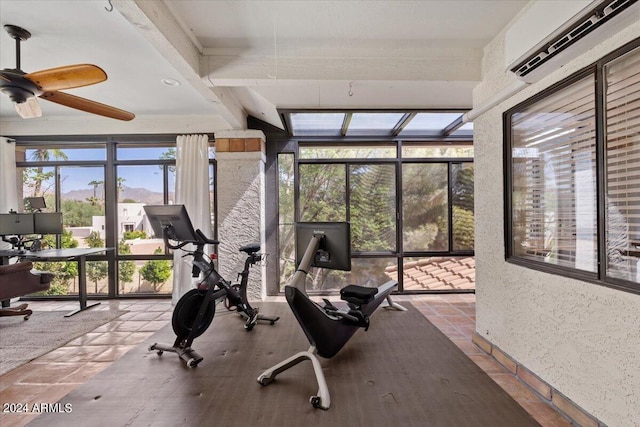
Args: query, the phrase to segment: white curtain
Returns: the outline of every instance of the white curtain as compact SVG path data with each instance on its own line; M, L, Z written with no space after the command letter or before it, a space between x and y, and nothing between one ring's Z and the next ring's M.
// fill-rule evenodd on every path
M211 224L209 162L209 154L208 139L206 135L182 135L177 137L175 195L175 203L185 205L193 225L194 229L200 229L207 237L212 237L211 230ZM194 280L191 276L191 257L183 258L184 253L178 249L174 254L173 288L172 301L174 306L181 296L194 287Z
M15 142L4 137L0 137L0 213L6 213L12 209L18 211L18 206L17 185L15 159ZM10 244L0 240L0 249L5 248L11 248Z

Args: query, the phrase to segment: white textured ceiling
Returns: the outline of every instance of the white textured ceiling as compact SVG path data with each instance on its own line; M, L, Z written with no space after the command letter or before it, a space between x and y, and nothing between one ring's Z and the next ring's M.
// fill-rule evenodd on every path
M140 118L166 115L177 116L210 116L217 127L243 128L242 114L250 114L277 125L276 108L471 108L471 90L480 79L482 49L527 4L525 0L419 1L346 0L342 1L155 1L113 0L114 10L109 13L109 1L1 0L0 5L0 23L22 26L32 33L32 38L22 44L22 69L27 72L76 63L93 63L103 68L110 77L107 82L67 92L134 112ZM0 36L0 68L15 67L14 41L3 30ZM43 117L81 117L88 115L41 100ZM3 95L0 99L0 120L13 120L16 114L7 98ZM177 87L162 85L162 78L172 78L183 83Z
M382 50L404 48L407 43L414 46L425 46L432 42L439 42L447 46L482 48L522 7L527 2L517 1L484 1L480 0L462 1L396 1L362 0L352 1L197 1L184 0L171 2L172 8L183 22L190 28L204 47L220 49L273 49L276 40L281 46L293 46L312 49L326 49L326 54L335 49L352 48L357 55L364 49Z

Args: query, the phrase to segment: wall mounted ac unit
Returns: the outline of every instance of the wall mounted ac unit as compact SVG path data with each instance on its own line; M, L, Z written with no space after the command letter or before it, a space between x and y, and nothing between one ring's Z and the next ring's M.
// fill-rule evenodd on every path
M507 68L525 82L530 83L537 81L618 32L632 23L640 22L640 0L602 0L598 1L547 2L543 1L537 3L520 17L505 34L505 58L507 62ZM554 25L559 19L561 25L551 32L545 26ZM537 41L534 47L529 47ZM566 15L576 13L572 16Z

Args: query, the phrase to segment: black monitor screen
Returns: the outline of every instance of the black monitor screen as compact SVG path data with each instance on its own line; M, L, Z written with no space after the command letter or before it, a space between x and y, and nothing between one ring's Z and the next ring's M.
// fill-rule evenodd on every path
M188 214L184 205L145 205L144 209L156 237L163 237L163 229L167 229L168 239L182 242L187 241L196 241L198 240Z
M28 197L24 199L26 209L32 211L36 210L45 209L46 205L44 197Z
M63 222L62 213L58 212L52 213L34 213L34 233L42 235L51 234L63 234Z
M313 260L312 266L321 268L351 271L351 257L350 224L347 222L300 222L296 224L296 265L300 264L311 238L315 235L322 236L320 243Z
M4 236L13 235L23 235L34 234L34 223L33 214L17 213L10 213L6 214L0 214L0 235Z

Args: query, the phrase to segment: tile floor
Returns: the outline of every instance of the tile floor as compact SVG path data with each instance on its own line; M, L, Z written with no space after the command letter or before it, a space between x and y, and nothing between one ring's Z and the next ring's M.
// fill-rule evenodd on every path
M0 403L54 403L107 367L129 350L142 342L156 331L170 322L172 308L169 300L122 300L104 302L91 310L121 309L129 311L122 316L0 377ZM544 427L570 427L571 423L524 385L512 374L474 344L471 339L475 324L475 294L451 294L447 295L426 295L398 296L393 299L399 302L409 301L489 375ZM54 310L59 311L70 311L76 308L78 302L64 302L38 301L29 303L34 311ZM0 426L5 427L16 427L25 425L38 415L32 414L16 414L0 413ZM282 301L281 297L268 300Z

